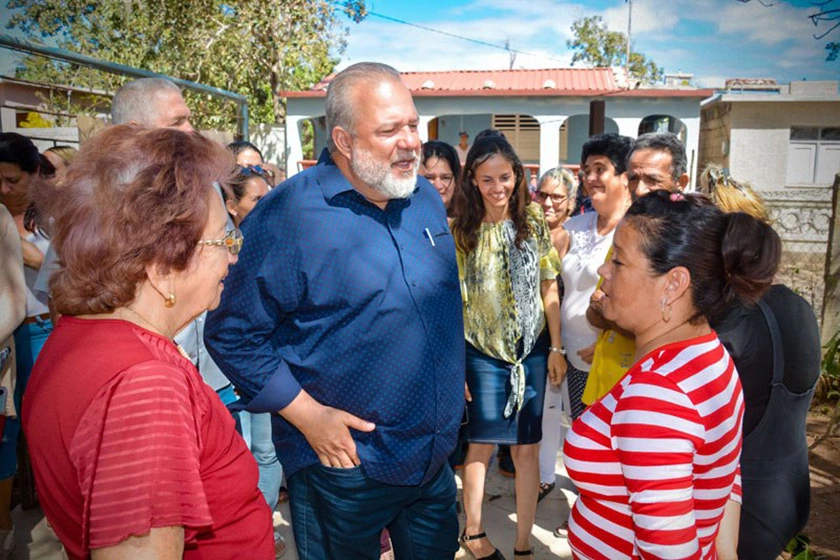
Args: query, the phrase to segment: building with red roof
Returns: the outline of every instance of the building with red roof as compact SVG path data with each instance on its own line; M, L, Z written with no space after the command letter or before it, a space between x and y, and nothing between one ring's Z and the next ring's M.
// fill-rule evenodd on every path
M696 155L699 139L700 103L714 91L687 86L667 86L642 87L628 79L622 68L550 68L535 70L485 70L406 72L400 75L412 94L421 120L420 132L422 140L439 139L456 146L459 131L467 131L471 138L485 128L496 128L503 131L525 163L543 172L560 164L578 164L582 145L589 136L590 102L598 100L605 103L605 131L635 137L642 133L657 130L669 130L680 135L686 145L692 169L696 168ZM294 174L305 166L300 132L304 121L311 120L315 130L314 153L306 155L316 158L326 143L324 99L333 75L329 75L309 90L279 92L288 99L287 118L288 174Z

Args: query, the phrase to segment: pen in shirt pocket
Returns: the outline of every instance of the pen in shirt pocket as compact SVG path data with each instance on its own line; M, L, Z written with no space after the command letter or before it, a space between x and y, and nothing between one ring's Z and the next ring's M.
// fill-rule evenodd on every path
M436 246L433 236L428 228L424 229L425 234L429 240L432 247Z

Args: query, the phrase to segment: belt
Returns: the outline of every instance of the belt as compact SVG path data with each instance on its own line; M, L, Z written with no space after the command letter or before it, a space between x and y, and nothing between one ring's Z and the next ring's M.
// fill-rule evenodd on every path
M33 324L41 322L50 320L50 316L49 313L43 313L43 314L27 317L23 322L23 324Z

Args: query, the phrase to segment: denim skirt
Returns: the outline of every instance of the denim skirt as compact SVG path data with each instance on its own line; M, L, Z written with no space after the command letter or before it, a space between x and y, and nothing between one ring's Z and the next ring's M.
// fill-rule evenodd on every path
M541 334L531 352L523 361L526 385L522 410L505 419L503 414L511 389L510 376L511 364L484 354L468 343L466 353L466 379L473 401L467 403L468 419L467 425L468 441L476 443L507 444L530 444L539 443L542 437L542 423L543 405L547 376L547 358L550 339L546 330Z

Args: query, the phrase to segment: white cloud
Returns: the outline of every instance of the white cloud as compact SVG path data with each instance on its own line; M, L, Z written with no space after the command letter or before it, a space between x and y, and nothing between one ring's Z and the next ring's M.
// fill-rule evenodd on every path
M420 25L456 36L446 35L370 16L360 24L350 26L347 49L338 69L362 60L377 60L391 64L403 71L414 70L480 69L508 68L510 63L509 54L503 49L477 44L457 37L464 37L503 47L508 40L511 48L517 51L514 68L540 68L569 66L571 58L564 44L570 36L571 19L555 18L533 18L530 8L497 18L486 17L465 19L450 18L437 21L423 21ZM527 3L496 1L484 3L483 14L492 2L492 9L503 9L521 7ZM538 0L538 4L547 4L546 0Z
M806 43L802 43L786 49L781 54L776 63L782 68L793 70L802 69L806 71L814 66L825 58L825 51L822 43L811 40Z
M745 4L736 0L633 0L632 38L634 47L670 72L680 70L694 74L696 83L708 86L722 83L724 77L757 76L775 77L783 81L807 76L811 79L829 79L839 72L825 63L824 41L815 41L811 35L817 30L806 17L816 8L797 8L784 1L766 8L756 0ZM624 0L613 0L608 8L600 11L585 6L582 0L452 0L444 10L418 11L415 17L403 16L408 20L436 29L502 46L508 39L512 48L529 54L518 54L513 66L519 68L557 67L569 65L572 53L566 47L572 23L583 16L601 15L611 29L626 32L627 4ZM402 70L442 70L507 68L510 60L507 52L370 16L360 24L349 24L348 48L339 69L359 60L382 60ZM387 0L373 9L389 16ZM435 19L425 19L431 13L436 14Z
M680 19L679 14L679 2L666 2L654 0L641 1L637 0L633 3L631 18L631 38L643 34L655 34L660 37L664 34L671 35L671 29L677 25ZM601 15L609 28L626 34L628 19L628 4L622 2L619 6L605 10Z
M695 85L699 87L716 89L719 88L723 88L727 79L731 78L731 76L715 75L707 75L695 79Z
M720 9L704 11L710 21L715 23L720 33L739 37L745 40L755 41L765 45L775 45L790 40L812 39L811 34L815 28L806 17L814 8L797 8L785 3L779 3L766 7L756 1L747 3L731 2L721 5Z

